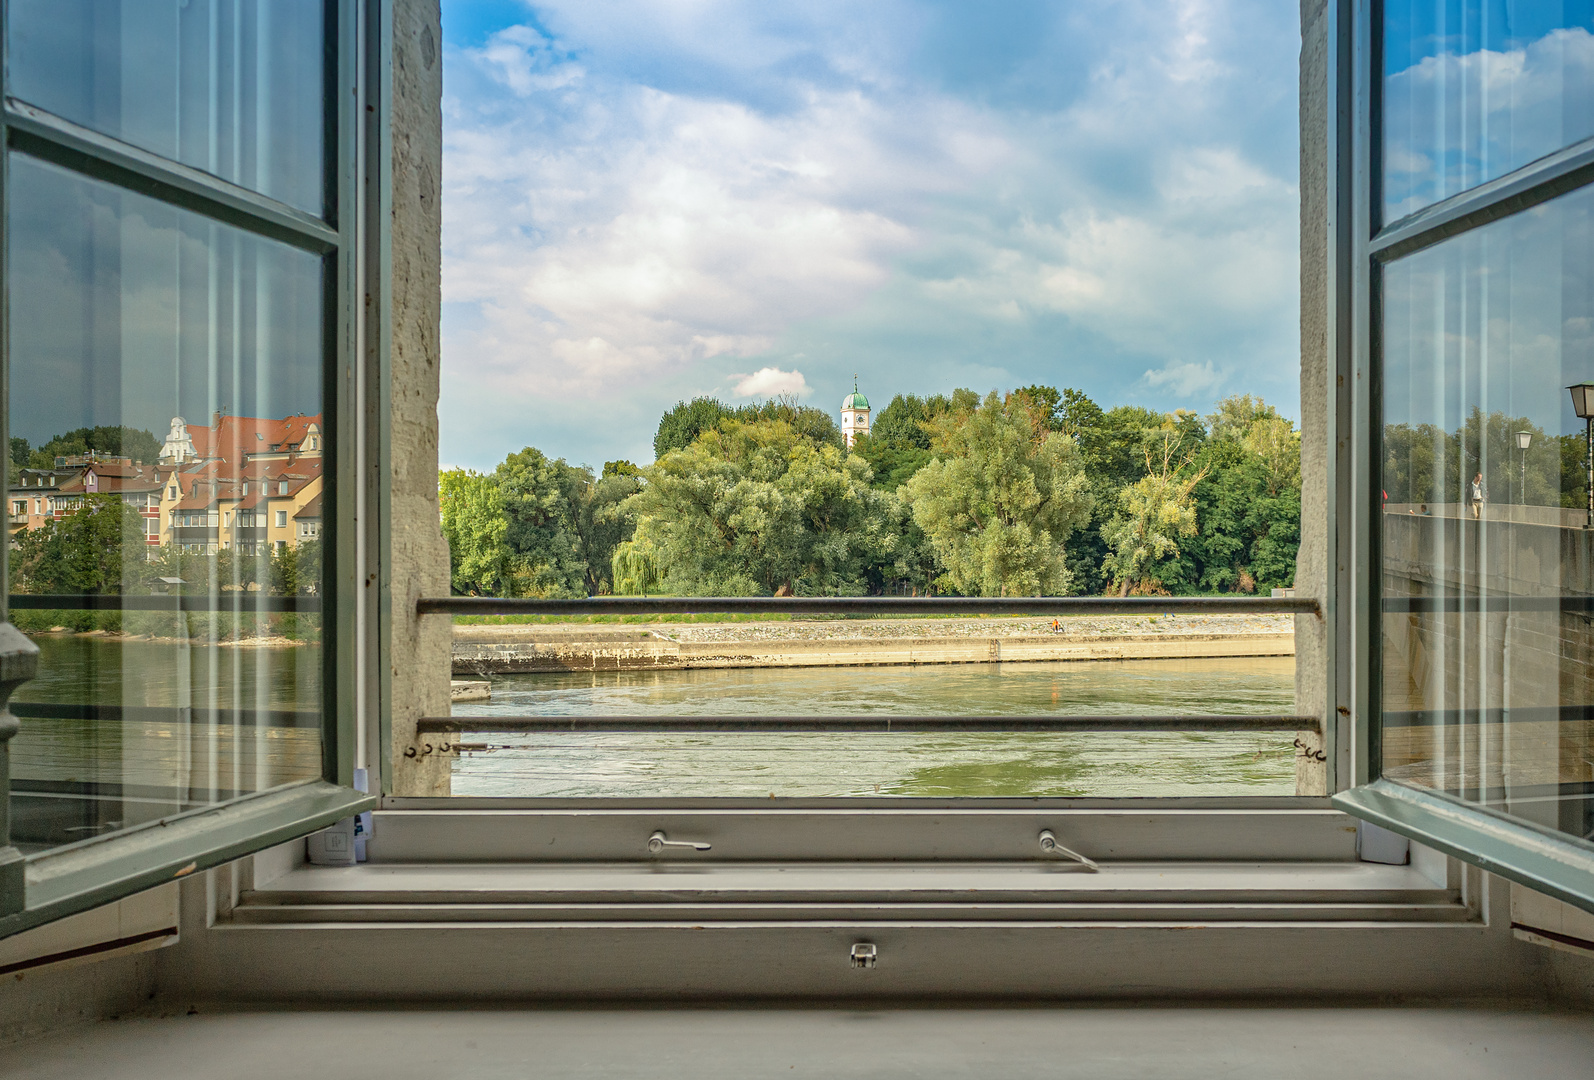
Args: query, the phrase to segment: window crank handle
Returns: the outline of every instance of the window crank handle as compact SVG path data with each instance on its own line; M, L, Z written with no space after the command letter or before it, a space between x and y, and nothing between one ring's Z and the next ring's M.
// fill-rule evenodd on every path
M699 851L709 851L712 845L706 842L688 841L670 841L662 830L652 833L648 839L647 846L650 852L656 854L661 852L667 847L687 848Z
M1092 872L1099 872L1099 865L1092 860L1060 844L1050 829L1043 829L1039 835L1039 845L1043 853L1050 855L1057 855L1076 862L1082 865Z

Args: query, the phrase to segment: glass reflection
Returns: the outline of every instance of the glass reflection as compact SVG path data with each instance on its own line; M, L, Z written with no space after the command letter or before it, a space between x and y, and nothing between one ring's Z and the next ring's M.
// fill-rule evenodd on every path
M1565 387L1594 375L1594 193L1585 188L1393 263L1384 272L1383 588L1382 765L1384 776L1441 790L1586 839L1594 831L1594 635L1594 531L1587 528L1586 434Z
M324 211L323 45L325 18L323 0L10 0L7 32L8 94L67 119L319 215Z
M1594 0L1541 0L1535 3L1494 0L1389 0L1384 5L1383 188L1386 223L1512 170L1594 134Z
M12 742L13 838L29 850L71 842L240 794L320 775L322 481L328 433L322 411L322 265L316 257L15 153L10 156L8 193L10 402L9 513L12 621L42 644L41 675L16 696L22 731ZM17 594L118 595L122 610L34 609L16 605ZM173 594L202 600L199 611L151 610Z

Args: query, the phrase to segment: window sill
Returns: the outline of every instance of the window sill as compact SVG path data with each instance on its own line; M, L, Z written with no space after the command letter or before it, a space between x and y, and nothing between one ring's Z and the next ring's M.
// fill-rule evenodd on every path
M648 863L544 864L366 864L354 867L300 866L241 896L230 917L235 924L358 923L672 924L920 923L1169 925L1302 923L1464 923L1473 917L1454 891L1439 887L1412 867L1358 863L1112 863L1096 874L1066 863Z

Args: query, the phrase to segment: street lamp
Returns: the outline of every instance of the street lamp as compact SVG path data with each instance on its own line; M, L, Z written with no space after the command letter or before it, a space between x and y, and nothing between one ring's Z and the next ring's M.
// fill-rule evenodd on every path
M1568 386L1575 413L1586 421L1586 443L1587 451L1589 504L1586 527L1594 528L1594 383L1585 383Z
M1517 436L1517 444L1521 453L1521 487L1519 493L1519 502L1526 505L1525 481L1525 455L1530 446L1533 435L1531 431L1518 431Z

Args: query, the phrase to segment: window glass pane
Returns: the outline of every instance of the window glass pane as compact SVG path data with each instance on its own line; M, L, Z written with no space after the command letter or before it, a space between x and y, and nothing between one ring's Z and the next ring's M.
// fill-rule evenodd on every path
M10 94L67 119L314 213L323 213L324 14L322 0L10 0L7 31Z
M1594 380L1594 193L1585 188L1393 263L1384 275L1383 585L1382 766L1384 775L1482 803L1585 838L1594 830L1594 709L1594 607L1594 529L1590 529L1586 425L1574 411L1567 385Z
M321 520L323 468L323 404L322 265L318 258L14 153L9 173L10 541L12 620L41 646L40 675L16 695L22 731L12 742L13 839L28 850L57 845L321 773L320 545L294 527ZM18 594L106 594L120 598L109 611L27 608ZM183 613L146 609L176 594L210 609Z
M1594 134L1594 0L1482 0L1388 0L1385 11L1383 110L1385 221L1391 221L1498 176Z

